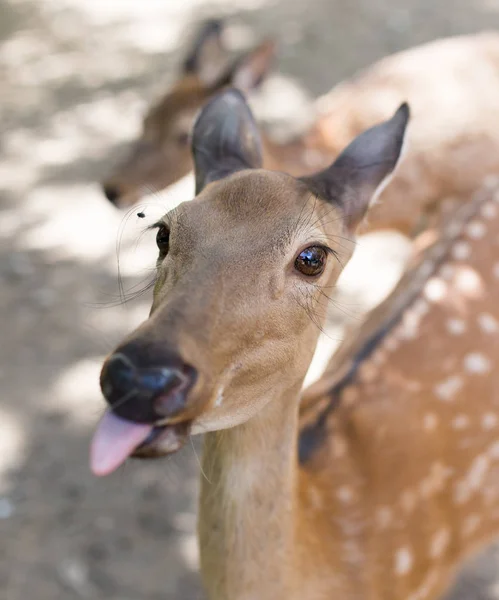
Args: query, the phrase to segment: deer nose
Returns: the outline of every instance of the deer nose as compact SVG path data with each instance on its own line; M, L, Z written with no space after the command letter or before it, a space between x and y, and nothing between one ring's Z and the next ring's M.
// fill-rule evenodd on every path
M125 419L140 423L154 423L160 419L173 416L185 408L187 393L194 383L196 372L192 367L183 364L181 368L174 366L160 366L138 367L124 353L116 353L109 358L104 365L101 376L101 388L106 400L115 414Z
M121 193L118 187L114 185L110 184L104 184L103 189L104 193L107 198L113 205L118 206L118 202L120 198Z

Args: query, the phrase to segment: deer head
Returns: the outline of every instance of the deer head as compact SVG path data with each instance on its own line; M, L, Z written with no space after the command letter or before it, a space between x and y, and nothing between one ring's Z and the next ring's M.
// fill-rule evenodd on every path
M109 407L93 442L92 463L95 474L108 474L129 456L157 457L180 448L187 432L197 433L232 427L248 420L266 405L275 393L299 392L313 354L326 311L325 293L331 290L353 251L352 236L370 203L399 161L409 112L404 103L390 120L369 129L354 140L329 168L311 177L298 179L283 173L261 170L260 134L244 98L237 90L225 90L207 103L195 124L192 140L197 196L164 216L156 226L159 252L155 290L150 317L104 363L100 383Z
M240 57L227 67L227 54L221 40L223 25L219 20L211 20L202 25L185 60L178 80L159 102L150 109L143 121L143 130L140 138L133 143L124 162L118 165L103 183L103 189L107 198L119 208L125 208L134 204L144 192L161 190L189 173L193 167L189 141L196 114L209 98L226 86L230 85L248 93L261 83L269 71L275 51L274 42L266 41Z

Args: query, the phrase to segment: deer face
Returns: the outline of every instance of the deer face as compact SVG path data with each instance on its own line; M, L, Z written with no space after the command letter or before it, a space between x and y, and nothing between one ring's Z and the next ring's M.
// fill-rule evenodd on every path
M222 23L218 21L209 21L202 26L184 63L179 80L147 114L143 122L142 134L132 145L125 160L119 164L103 183L103 190L108 200L120 208L126 208L136 203L144 193L162 190L188 174L193 168L190 146L190 136L196 115L207 100L229 84L248 92L260 84L270 68L274 53L274 44L268 40L239 58L231 65L227 66L227 57L221 41Z
M297 179L282 173L262 171L259 133L242 95L231 89L210 100L195 124L192 143L198 196L169 213L157 224L158 262L154 301L149 319L125 341L105 363L101 375L101 387L110 407L93 442L93 464L95 473L107 474L128 456L158 456L177 449L188 431L193 433L226 428L245 422L270 401L272 396L300 386L308 369L326 312L327 297L352 252L351 238L371 199L397 165L409 112L404 104L390 120L360 135L328 169L310 178Z

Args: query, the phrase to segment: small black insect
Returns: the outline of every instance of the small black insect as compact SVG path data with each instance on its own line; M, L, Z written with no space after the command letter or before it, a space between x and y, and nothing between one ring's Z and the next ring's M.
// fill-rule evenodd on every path
M145 218L145 216L146 216L144 212L138 212L137 215L137 217L141 218Z

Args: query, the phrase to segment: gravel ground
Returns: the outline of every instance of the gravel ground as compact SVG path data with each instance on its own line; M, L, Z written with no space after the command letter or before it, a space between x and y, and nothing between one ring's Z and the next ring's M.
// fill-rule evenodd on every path
M96 183L119 156L124 142L136 133L146 101L157 95L173 78L188 24L204 15L233 14L233 41L249 43L271 33L280 41L279 75L269 89L287 90L290 123L297 122L307 102L359 68L390 52L444 35L499 27L499 3L495 0L413 0L404 3L399 0L218 0L210 3L199 0L119 0L0 0L0 204L0 322L0 599L11 600L101 599L116 600L201 600L195 533L195 519L199 442L168 461L128 466L102 482L92 478L87 467L88 442L102 406L97 385L98 364L118 340L147 315L149 295L140 295L123 306L117 280L117 253L124 287L132 296L149 276L155 253L150 239L140 236L144 226L132 214L125 218L105 202ZM344 283L345 299L358 315L384 293L397 276L406 247L400 239L372 238L361 243L357 269L379 256L384 268L369 289L368 301L363 304L353 268ZM499 597L496 575L499 557L494 547L467 568L450 596L453 600L483 600ZM189 177L165 195L147 201L149 221L193 189ZM259 105L270 121L278 116L270 92ZM331 325L341 331L341 318Z

